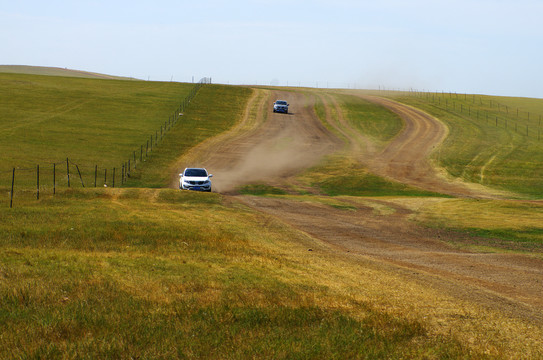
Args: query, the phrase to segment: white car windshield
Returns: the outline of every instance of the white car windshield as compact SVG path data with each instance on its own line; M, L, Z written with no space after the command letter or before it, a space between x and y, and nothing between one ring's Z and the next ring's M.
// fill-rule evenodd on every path
M202 169L186 169L185 172L184 176L195 177L206 177L208 176L206 170Z

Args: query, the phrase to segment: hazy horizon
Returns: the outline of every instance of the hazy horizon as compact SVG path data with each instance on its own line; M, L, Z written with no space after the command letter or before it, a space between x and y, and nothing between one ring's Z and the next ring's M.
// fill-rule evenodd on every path
M5 2L0 11L0 32L4 50L0 58L0 64L57 67L148 80L189 82L210 76L215 83L321 87L409 89L543 98L543 74L539 67L543 31L539 25L539 15L543 13L543 2L534 0L506 1L499 0L413 1L386 0L378 2L346 0L328 1L277 1L251 0L224 2L218 0L195 2L159 0L153 2L103 1L80 1L72 3L55 0L44 2L22 0L18 2Z

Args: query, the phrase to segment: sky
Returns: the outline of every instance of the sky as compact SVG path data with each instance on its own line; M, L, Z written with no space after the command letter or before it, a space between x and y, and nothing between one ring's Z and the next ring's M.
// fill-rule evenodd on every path
M344 88L419 90L543 98L543 0L312 0L229 0L157 0L151 1L91 0L0 0L0 64L60 67L149 80L189 82L211 76L213 83Z

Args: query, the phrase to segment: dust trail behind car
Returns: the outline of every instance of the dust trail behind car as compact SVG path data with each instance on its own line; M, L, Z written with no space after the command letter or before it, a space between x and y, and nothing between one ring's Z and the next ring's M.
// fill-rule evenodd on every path
M229 192L242 185L262 181L280 183L285 178L300 172L316 163L325 155L337 150L342 146L342 142L325 128L317 118L313 110L314 97L308 97L298 93L272 91L258 103L250 102L247 111L258 110L260 121L252 131L241 131L237 134L231 135L227 141L213 141L207 144L202 144L200 149L193 152L192 163L197 163L206 168L214 174L214 191L223 192ZM289 116L274 113L271 106L273 98L288 98L291 109ZM199 158L195 162L194 157Z
M339 148L341 142L324 128L313 112L314 97L308 98L298 93L273 93L270 98L288 98L292 113L288 116L273 113L273 109L269 105L269 101L259 106L265 106L267 113L267 121L258 129L258 133L239 137L237 141L222 149L220 153L214 153L215 159L211 158L207 167L214 169L215 179L215 188L220 192L228 192L241 185L261 181L282 183L282 179L300 172L319 161L325 155Z

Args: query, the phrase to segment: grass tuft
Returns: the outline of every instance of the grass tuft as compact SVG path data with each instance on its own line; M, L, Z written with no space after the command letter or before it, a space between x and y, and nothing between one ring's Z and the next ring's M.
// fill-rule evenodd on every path
M312 168L305 172L299 179L313 186L318 188L327 195L334 196L346 195L351 196L419 196L442 197L448 197L447 195L421 190L404 184L375 175L369 172L360 164L354 159L341 155L334 155L327 158L322 164Z

